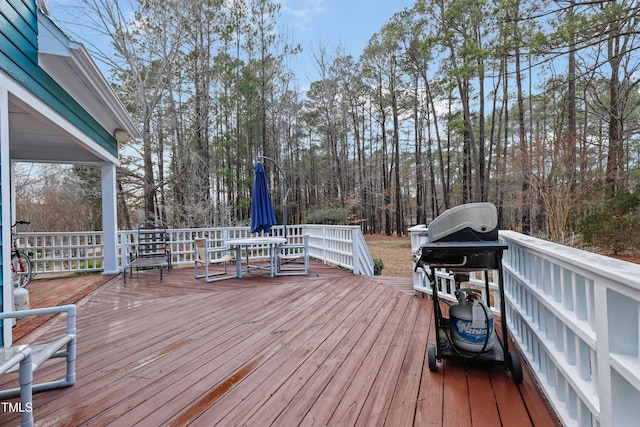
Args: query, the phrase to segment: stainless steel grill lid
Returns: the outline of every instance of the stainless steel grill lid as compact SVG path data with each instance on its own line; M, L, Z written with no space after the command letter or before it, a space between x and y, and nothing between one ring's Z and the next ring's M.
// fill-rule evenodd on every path
M448 241L466 241L489 240L497 240L498 236L498 220L496 207L490 203L471 203L458 206L447 210L432 221L427 230L429 242Z

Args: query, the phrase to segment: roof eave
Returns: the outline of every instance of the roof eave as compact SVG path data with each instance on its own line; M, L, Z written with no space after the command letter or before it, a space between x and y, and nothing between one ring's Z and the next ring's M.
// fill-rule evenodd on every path
M126 109L109 84L84 45L71 40L44 14L38 11L38 52L40 66L67 91L72 94L79 93L88 89L97 102L82 102L81 96L77 98L79 102L87 111L91 112L94 117L105 129L113 134L117 130L123 130L132 138L140 138L140 134ZM105 111L96 111L97 108Z

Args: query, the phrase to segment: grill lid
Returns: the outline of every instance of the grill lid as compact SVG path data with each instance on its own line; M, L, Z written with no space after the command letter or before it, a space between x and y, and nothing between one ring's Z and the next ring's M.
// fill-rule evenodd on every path
M461 241L498 240L498 227L497 208L491 203L481 202L483 203L473 203L461 205L447 210L432 221L428 227L427 231L428 237L428 242L449 241L447 242Z

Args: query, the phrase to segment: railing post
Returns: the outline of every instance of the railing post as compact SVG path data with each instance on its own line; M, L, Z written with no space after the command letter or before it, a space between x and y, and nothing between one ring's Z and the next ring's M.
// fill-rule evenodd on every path
M128 245L129 233L127 232L120 232L121 248L120 254L121 258L120 271L124 271L124 267L127 265L128 257Z
M360 274L360 267L359 263L360 259L360 249L359 245L356 244L356 240L354 234L354 228L353 228L349 231L351 231L351 240L352 250L353 262L352 260L353 266L353 274L358 275Z
M327 236L326 238L327 229L323 227L322 230L322 242L323 254L322 259L323 257L324 264L327 264L326 259L327 261L327 244L326 246Z

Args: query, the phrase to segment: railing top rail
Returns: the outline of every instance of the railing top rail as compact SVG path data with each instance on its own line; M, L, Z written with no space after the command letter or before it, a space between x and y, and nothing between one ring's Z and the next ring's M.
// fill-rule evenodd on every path
M518 244L524 247L530 252L538 254L541 258L547 258L556 260L560 260L581 270L589 272L590 274L602 277L622 283L634 288L640 290L640 265L602 255L539 239L511 231L504 230L499 233L501 238Z
M324 228L329 227L333 229L360 229L360 227L355 225L352 226L348 225L330 225L330 226L319 224L304 224L303 227L308 228Z

